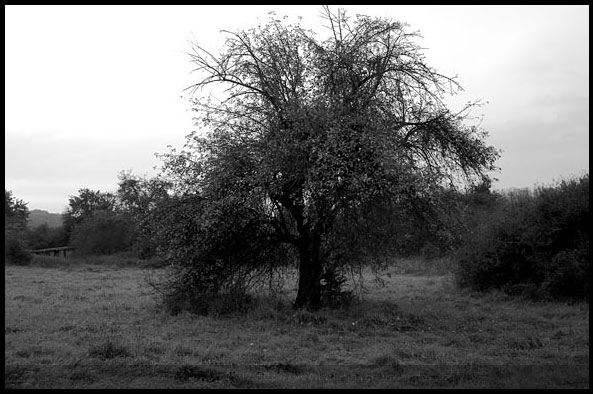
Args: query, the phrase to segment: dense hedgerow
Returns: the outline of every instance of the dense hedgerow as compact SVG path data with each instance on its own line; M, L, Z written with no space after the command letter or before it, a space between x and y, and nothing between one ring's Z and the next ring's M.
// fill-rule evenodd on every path
M588 299L589 295L589 177L587 173L580 178L563 181L554 186L540 187L531 192L526 190L509 192L495 210L491 212L487 224L477 228L465 241L465 246L458 251L459 265L457 278L460 285L476 290L501 289L508 293L526 295L540 299Z

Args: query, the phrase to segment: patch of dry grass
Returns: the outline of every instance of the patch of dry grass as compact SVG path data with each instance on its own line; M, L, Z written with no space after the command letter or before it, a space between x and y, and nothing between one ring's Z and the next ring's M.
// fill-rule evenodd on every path
M139 268L133 265L66 264L56 267L33 266L27 267L5 266L5 388L426 388L588 388L589 340L588 304L531 303L494 293L485 296L457 290L450 275L444 274L435 266L428 271L421 261L405 261L384 274L384 287L371 287L371 276L366 273L368 291L362 300L342 309L311 312L293 310L290 305L295 290L292 282L277 298L259 297L247 314L235 314L219 317L182 314L171 316L159 311L146 275L160 275L164 270Z

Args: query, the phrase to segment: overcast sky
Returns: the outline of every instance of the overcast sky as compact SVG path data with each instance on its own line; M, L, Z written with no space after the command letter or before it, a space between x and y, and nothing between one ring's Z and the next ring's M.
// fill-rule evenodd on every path
M68 204L68 196L77 195L80 188L115 192L120 171L129 170L138 175L155 175L154 167L160 164L154 153L167 153L167 144L180 149L194 126L185 88L195 82L188 53L193 36L207 48L220 48L225 37L219 31L245 29L267 22L269 10L279 15L300 16L304 27L322 30L321 5L113 6L11 6L5 6L5 188L27 203L30 208L62 213ZM546 184L574 175L579 176L589 169L589 5L565 6L448 6L342 5L352 17L356 14L385 17L408 23L410 31L419 31L423 38L416 42L425 48L427 64L447 76L456 76L465 91L451 100L452 109L467 101L480 99L488 103L474 115L483 116L481 126L491 134L486 142L502 150L495 190Z

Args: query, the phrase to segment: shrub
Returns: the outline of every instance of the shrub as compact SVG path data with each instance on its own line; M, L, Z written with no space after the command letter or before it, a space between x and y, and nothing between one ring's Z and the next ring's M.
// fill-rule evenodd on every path
M542 285L543 292L554 298L561 298L586 299L588 302L589 294L589 249L587 240L587 246L579 249L573 249L562 251L555 255L548 268L549 272L544 283Z
M492 211L488 222L465 239L465 246L459 250L457 279L459 284L479 291L497 288L513 294L520 293L538 298L569 299L588 299L589 278L589 180L587 174L581 178L562 182L554 187L539 187L532 193L524 190L507 194L504 204Z
M22 242L15 238L10 237L8 238L5 237L5 263L13 264L18 265L28 265L31 261L33 257L30 252L27 251Z
M127 217L108 211L97 211L93 216L86 219L81 223L75 226L72 232L71 239L71 245L75 248L77 253L83 255L96 255L111 254L125 250L129 248L131 244L131 237L133 224Z
M45 223L44 223L32 229L27 229L25 236L27 243L32 250L39 249L61 247L68 244L68 235L63 226L55 228L51 228Z
M349 290L344 290L344 286L348 280L345 274L340 269L340 267L326 266L321 276L321 295L322 305L332 308L337 308L350 305L354 299L353 291Z

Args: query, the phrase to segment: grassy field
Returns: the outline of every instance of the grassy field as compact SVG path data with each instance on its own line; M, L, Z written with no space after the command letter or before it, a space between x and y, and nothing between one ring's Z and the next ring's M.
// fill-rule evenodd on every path
M484 295L458 291L445 266L418 260L402 260L384 275L385 287L373 287L369 276L368 294L347 308L314 312L295 311L289 306L295 291L293 283L278 298L261 298L248 314L218 317L183 314L172 316L160 311L147 279L162 274L163 269L149 269L112 260L54 264L38 258L30 267L5 266L5 388L589 388L589 304L532 303L495 293Z

